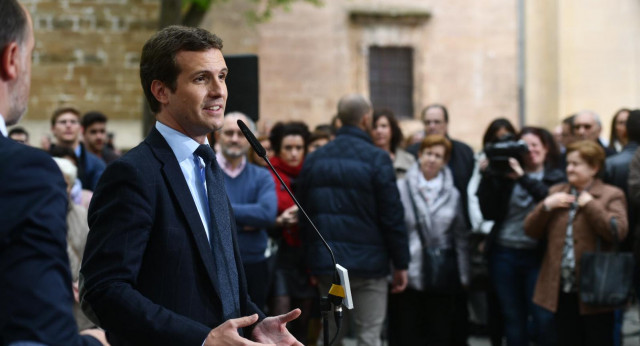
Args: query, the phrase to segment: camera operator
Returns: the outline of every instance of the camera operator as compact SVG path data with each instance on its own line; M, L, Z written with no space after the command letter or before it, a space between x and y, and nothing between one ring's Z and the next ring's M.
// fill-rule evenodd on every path
M477 193L482 213L484 218L495 222L488 237L485 250L489 259L489 270L490 280L497 295L501 311L504 317L504 331L508 345L529 345L530 335L538 345L554 345L555 337L552 313L532 304L532 296L541 263L542 252L537 241L525 235L523 225L524 219L537 203L547 196L549 187L565 180L565 175L557 166L559 152L551 134L544 129L532 127L524 127L516 139L524 141L504 140L489 145L484 149L489 159L481 164L482 177ZM529 316L532 321L533 333L528 332Z

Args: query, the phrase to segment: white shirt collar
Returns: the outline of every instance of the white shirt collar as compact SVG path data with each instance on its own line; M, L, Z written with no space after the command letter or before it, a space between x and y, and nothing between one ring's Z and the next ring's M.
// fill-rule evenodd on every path
M8 137L8 134L4 118L1 113L0 115L0 133L1 133L5 136L3 137Z
M182 133L156 120L156 128L165 139L171 148L178 161L181 162L187 158L192 159L195 151L200 145L199 143ZM207 139L205 137L205 144L209 144Z

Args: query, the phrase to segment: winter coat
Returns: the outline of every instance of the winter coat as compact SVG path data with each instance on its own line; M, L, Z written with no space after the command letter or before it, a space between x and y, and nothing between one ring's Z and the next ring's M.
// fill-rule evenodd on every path
M337 262L349 270L349 274L356 277L379 278L388 275L391 261L395 269L407 269L409 260L408 239L403 219L404 214L397 187L393 166L388 153L374 146L368 134L361 129L353 126L343 126L338 132L335 140L320 148L307 157L297 182L296 194L300 202L334 252ZM325 247L311 226L301 215L299 219L303 244L307 258L307 264L314 274L331 275L334 269L331 259Z
M575 258L576 284L580 279L580 260L584 252L595 252L597 238L601 237L602 251L611 249L612 231L610 224L611 216L617 219L618 239L624 239L627 234L628 226L626 212L626 201L623 193L619 188L605 184L597 178L588 191L594 198L583 207L577 209L573 223L573 233ZM547 245L534 293L533 301L544 308L555 313L557 309L561 280L561 266L569 213L568 208L546 211L541 201L526 218L524 223L525 233L533 238L542 239L546 237ZM613 308L598 308L579 302L580 314L594 314L613 310ZM570 192L570 185L565 183L553 186L550 190L549 195L557 192Z
M432 204L428 205L423 194L419 192L419 180L422 173L417 163L410 168L405 177L398 181L398 187L404 208L404 219L409 235L409 243L411 258L409 266L409 286L418 290L423 290L422 251L422 244L419 234L419 229L411 200L412 196L415 203L423 229L427 235L425 239L428 247L433 248L448 249L455 248L457 256L460 281L465 287L469 281L469 257L468 240L469 230L466 226L462 210L460 194L453 184L453 179L450 168L446 167L439 173L444 175L442 188L437 192L438 196Z

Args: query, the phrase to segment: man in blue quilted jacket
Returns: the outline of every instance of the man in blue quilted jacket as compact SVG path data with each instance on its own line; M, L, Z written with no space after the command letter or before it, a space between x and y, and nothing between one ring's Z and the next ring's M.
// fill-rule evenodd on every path
M374 146L368 133L372 122L372 105L364 96L352 94L342 97L338 104L338 116L344 126L337 132L336 139L312 153L305 160L296 188L298 197L313 221L333 250L338 263L348 269L354 306L353 311L359 345L380 345L380 333L386 312L388 290L394 293L403 291L407 283L407 270L409 259L408 239L403 218L403 207L400 200L391 159L386 152ZM301 219L301 235L306 251L307 263L313 275L317 277L321 295L327 295L334 269L330 256L311 226ZM393 270L391 289L387 280L391 266ZM332 323L330 331L332 338L335 331Z

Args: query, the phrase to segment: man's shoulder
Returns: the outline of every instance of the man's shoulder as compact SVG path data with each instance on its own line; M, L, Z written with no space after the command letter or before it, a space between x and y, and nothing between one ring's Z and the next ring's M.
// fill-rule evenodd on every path
M357 162L362 165L381 165L386 159L391 164L390 156L383 150L366 141L354 136L340 136L309 155L305 160L312 164L316 164L320 161L324 165L346 160L352 162Z
M86 148L83 144L81 144L86 158L86 162L87 166L90 166L104 169L105 165L104 161L102 161L99 157L92 153L88 150Z
M107 164L115 160L121 156L117 154L116 153L116 152L111 149L105 146L102 152L102 160Z
M59 170L52 158L48 153L41 149L18 143L4 137L0 142L0 162L3 162L3 165L11 170L23 166L26 168L39 168L34 171L41 171ZM33 165L33 163L37 163L37 165Z
M149 146L143 142L129 150L118 158L105 167L105 173L113 171L121 170L125 167L130 167L126 169L133 169L137 171L143 171L145 175L151 174L160 173L159 168L160 163L155 158L155 156ZM153 162L158 162L158 165L154 165Z
M247 163L245 167L246 172L250 176L255 179L265 179L272 180L272 176L268 168L264 167L248 162Z
M607 157L605 161L605 166L608 167L622 168L626 169L629 164L633 158L634 154L633 152L625 151L621 152L611 156Z
M471 147L467 144L461 141L454 139L449 139L452 143L452 150L466 153L472 156L473 156L473 151Z
M332 145L333 151L351 153L355 152L359 153L363 151L369 152L366 154L387 155L385 151L375 146L371 141L364 137L360 135L355 135L347 133L343 135L335 137L337 138L329 143L325 146Z

